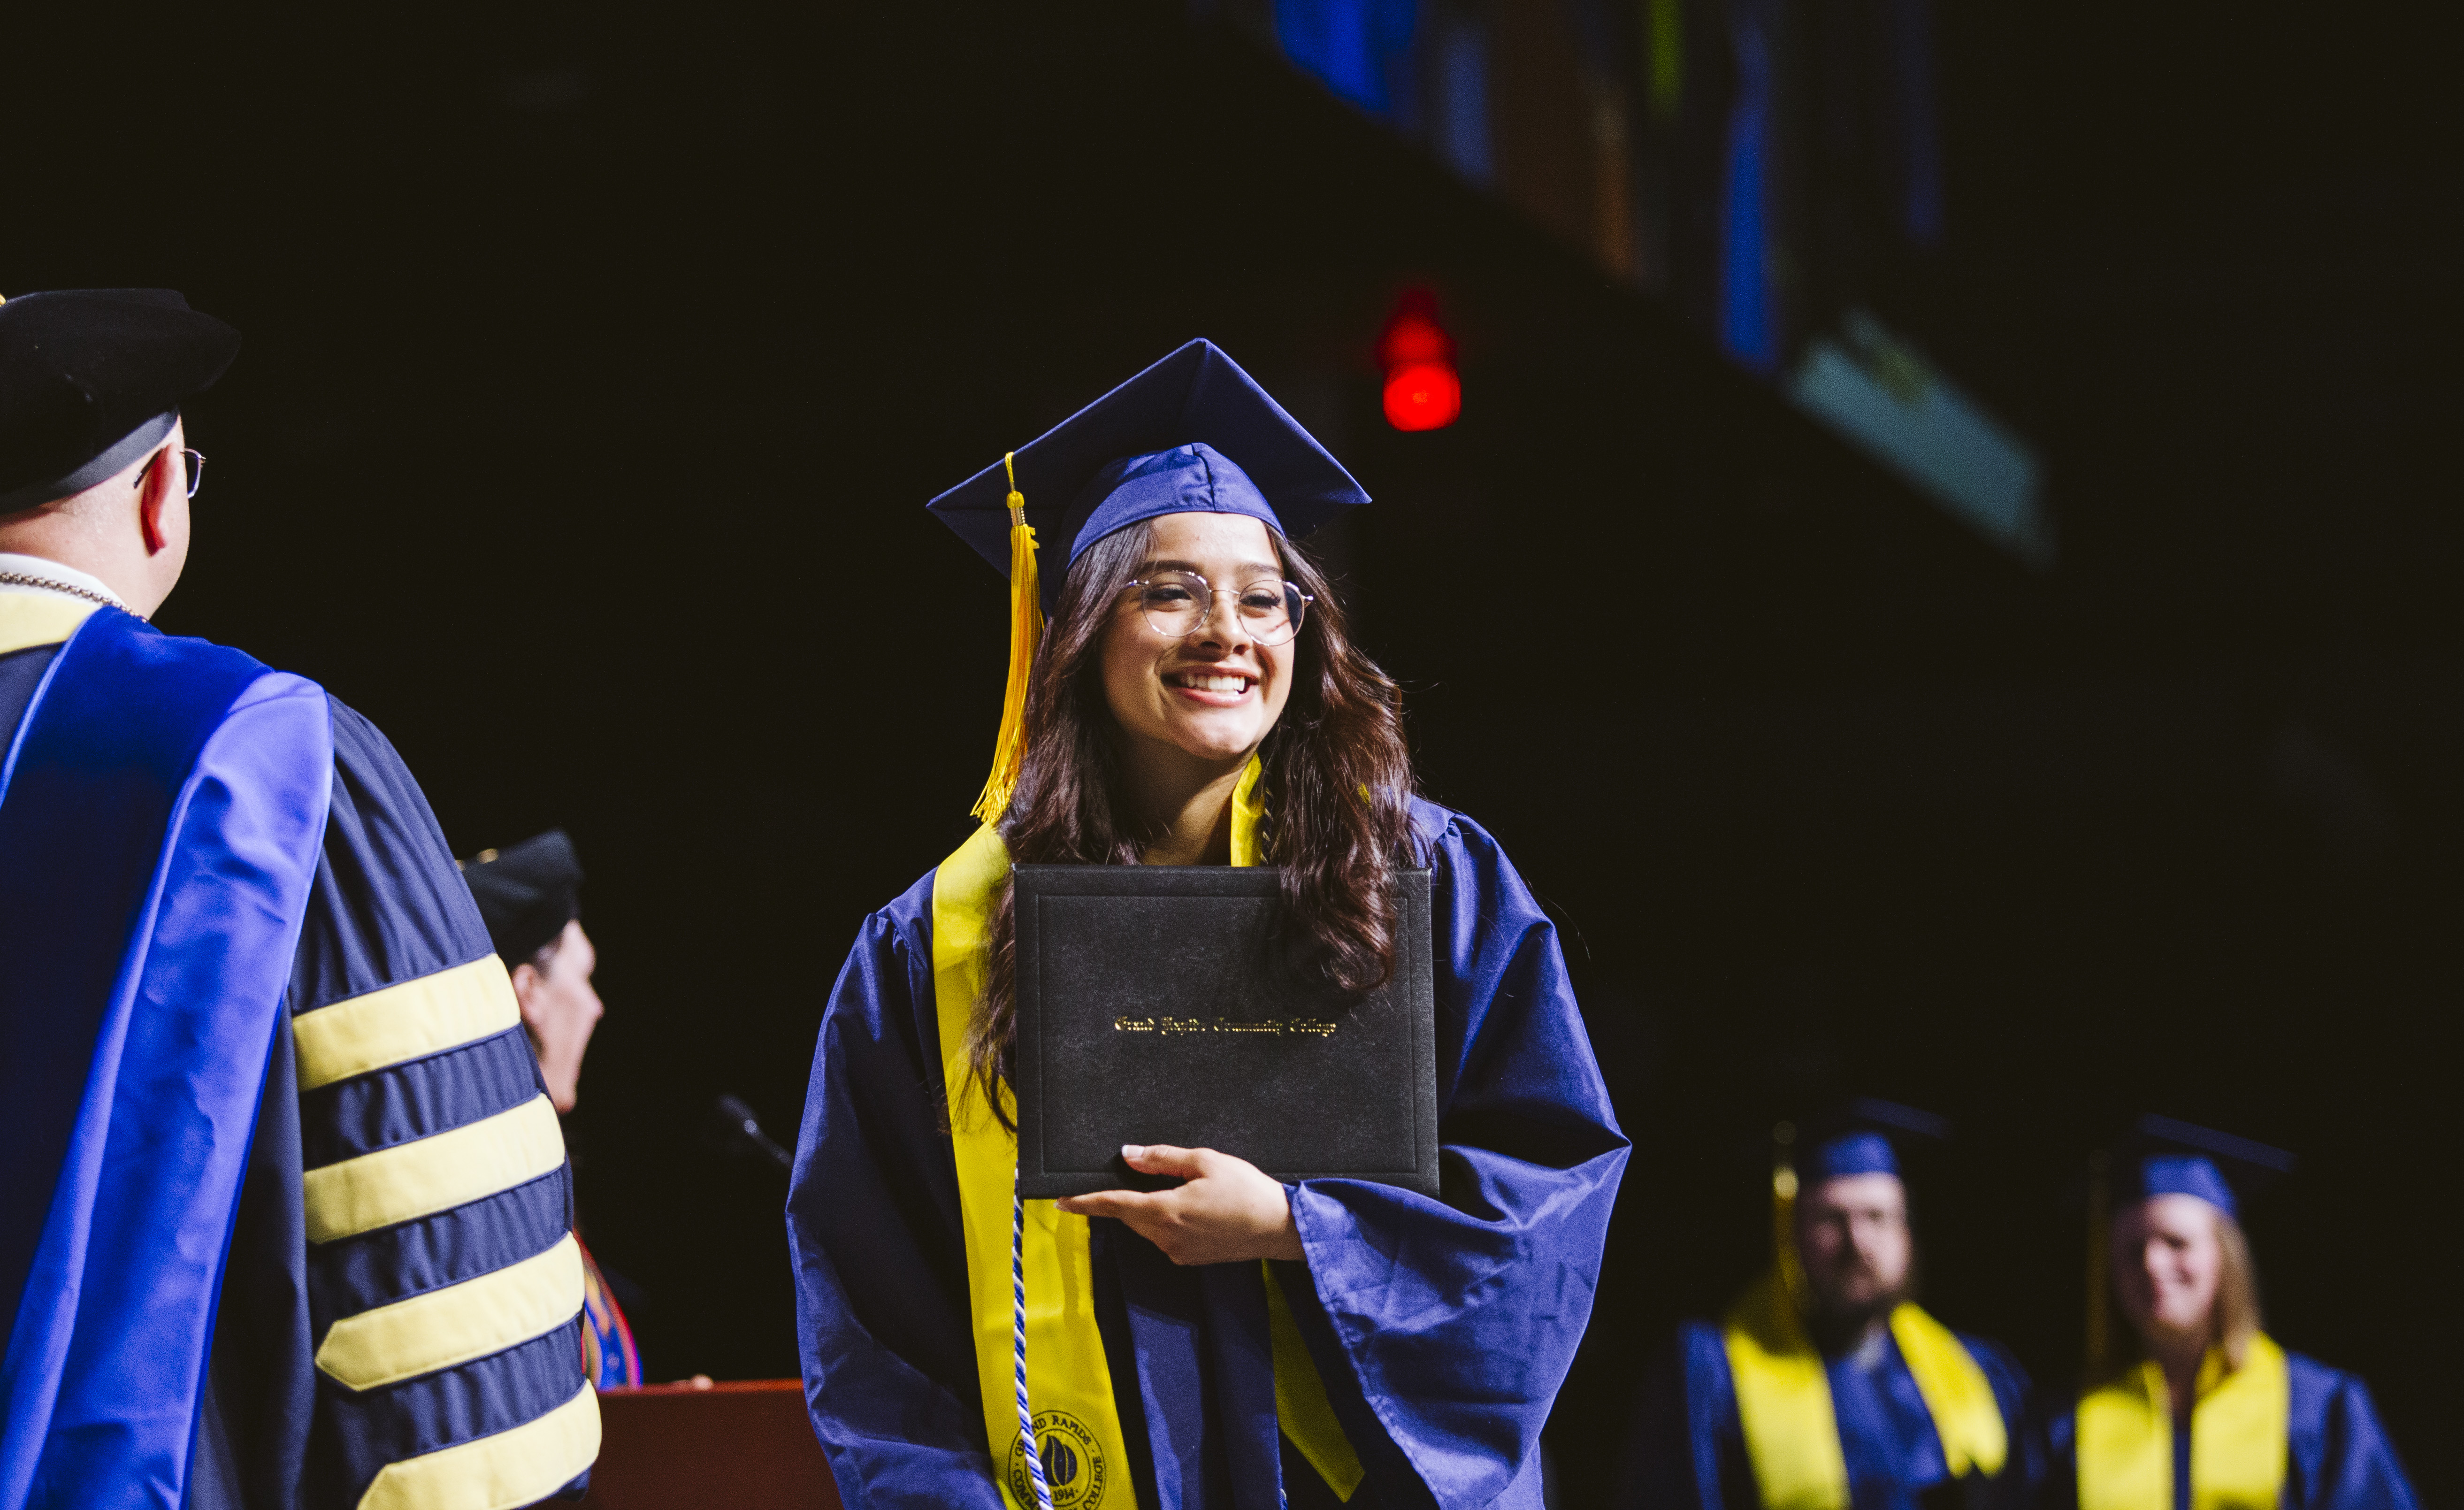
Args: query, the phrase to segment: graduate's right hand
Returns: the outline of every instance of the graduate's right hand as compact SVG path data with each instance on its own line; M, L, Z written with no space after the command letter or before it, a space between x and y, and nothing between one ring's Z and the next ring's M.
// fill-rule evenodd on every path
M1162 1191L1110 1190L1065 1198L1056 1204L1063 1212L1119 1219L1180 1266L1273 1258L1300 1260L1306 1257L1284 1187L1247 1161L1208 1148L1188 1149L1167 1145L1124 1145L1122 1158L1136 1172L1181 1177L1184 1184Z

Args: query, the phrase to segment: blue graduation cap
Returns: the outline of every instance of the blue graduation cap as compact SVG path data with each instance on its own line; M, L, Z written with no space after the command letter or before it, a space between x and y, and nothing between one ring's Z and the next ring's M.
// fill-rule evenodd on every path
M997 568L1009 571L1014 505L1044 543L1067 542L1064 569L1099 539L1144 520L1174 512L1224 512L1254 516L1288 538L1304 537L1343 510L1370 501L1358 483L1322 446L1220 347L1201 338L1181 346L1022 448L931 500L928 507ZM1054 587L1046 587L1044 607L1052 607Z
M1947 1141L1951 1126L1946 1119L1910 1107L1873 1098L1854 1097L1808 1120L1796 1132L1796 1173L1800 1184L1811 1185L1833 1179L1870 1173L1902 1174L1901 1150L1910 1140Z
M2142 1117L2116 1147L2111 1165L2110 1204L2117 1207L2164 1194L2189 1194L2238 1219L2239 1198L2255 1193L2295 1167L2291 1153L2226 1133L2153 1114Z
M1141 521L1178 512L1218 512L1252 516L1289 540L1304 537L1343 510L1370 501L1353 477L1221 348L1201 338L1183 345L1017 451L929 501L928 508L1011 580L1012 628L1009 678L993 772L974 811L987 822L1004 811L1023 758L1024 689L1045 617L1056 601L1060 572L1045 583L1038 566L1038 544L1046 534L1067 544L1063 571L1095 542Z

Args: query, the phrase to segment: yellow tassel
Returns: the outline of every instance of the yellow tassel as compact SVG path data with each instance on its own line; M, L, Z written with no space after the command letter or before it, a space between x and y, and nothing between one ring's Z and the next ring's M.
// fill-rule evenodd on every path
M992 772L971 813L986 823L997 822L1006 810L1018 781L1023 758L1025 703L1030 671L1044 627L1034 529L1023 519L1024 500L1015 482L1014 454L1005 454L1004 466L1011 485L1006 500L1011 518L1010 542L1011 633L1007 681Z
M1806 1313L1806 1282L1793 1233L1793 1209L1800 1186L1793 1164L1793 1146L1797 1129L1789 1121L1780 1121L1773 1129L1772 1217L1775 1266L1782 1290L1800 1316Z

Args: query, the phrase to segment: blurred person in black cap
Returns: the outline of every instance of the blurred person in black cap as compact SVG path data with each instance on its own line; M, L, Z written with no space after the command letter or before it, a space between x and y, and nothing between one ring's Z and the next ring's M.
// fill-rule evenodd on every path
M598 1448L598 1409L578 1366L583 1265L568 1228L569 1173L559 1125L523 1035L516 996L419 788L380 732L319 687L220 646L161 634L145 622L181 579L203 457L187 448L182 411L236 355L238 333L165 290L79 290L0 300L0 1506L510 1506L580 1491Z
M1900 1144L1947 1136L1941 1119L1888 1102L1860 1098L1799 1129L1781 1124L1773 1175L1774 1262L1717 1323L1686 1322L1672 1353L1648 1377L1632 1439L1624 1502L1634 1506L1841 1510L2013 1502L2031 1477L2023 1432L2030 1383L1998 1344L1947 1329L1914 1301L1918 1265Z
M580 919L579 890L584 876L572 844L563 831L549 831L500 851L486 849L463 864L464 874L500 960L504 961L548 1095L560 1115L574 1111L583 1055L604 1009L592 982L598 957ZM584 1246L583 1366L586 1374L601 1389L642 1385L646 1380L629 1324L603 1270Z
M538 1056L548 1094L559 1113L570 1113L577 1103L580 1072L588 1042L605 1010L592 983L597 961L594 947L580 920L579 890L584 877L567 834L557 829L501 850L485 850L463 864L464 874L499 957L507 964L524 1026Z
M2284 1349L2262 1329L2257 1273L2239 1217L2243 1198L2292 1167L2292 1156L2262 1144L2165 1117L2146 1117L2101 1162L2090 1211L2088 1385L2075 1410L2051 1419L2044 1504L2057 1510L2225 1510L2245 1505L2301 1510L2410 1510L2416 1499L2362 1380ZM2109 1310L2120 1310L2127 1330L2111 1328Z

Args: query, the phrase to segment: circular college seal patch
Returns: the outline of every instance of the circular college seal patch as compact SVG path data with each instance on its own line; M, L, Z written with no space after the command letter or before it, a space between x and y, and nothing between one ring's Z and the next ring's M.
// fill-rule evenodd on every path
M1055 1510L1100 1510L1108 1483L1108 1467L1102 1448L1092 1430L1075 1416L1057 1410L1038 1411L1033 1418L1038 1450ZM1023 1433L1015 1433L1008 1454L1006 1480L1017 1503L1032 1507L1036 1502L1025 1461Z

